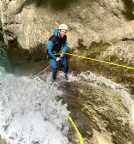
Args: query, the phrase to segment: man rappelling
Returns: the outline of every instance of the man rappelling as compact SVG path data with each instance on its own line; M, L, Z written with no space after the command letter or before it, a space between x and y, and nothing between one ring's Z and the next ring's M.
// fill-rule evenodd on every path
M55 29L53 35L49 38L48 43L48 51L49 61L52 71L52 81L55 81L57 76L57 72L58 64L59 63L62 65L64 72L65 79L68 80L68 71L69 67L68 66L68 62L67 57L65 53L68 51L67 40L67 36L66 34L68 30L68 26L65 24L61 24L58 29Z

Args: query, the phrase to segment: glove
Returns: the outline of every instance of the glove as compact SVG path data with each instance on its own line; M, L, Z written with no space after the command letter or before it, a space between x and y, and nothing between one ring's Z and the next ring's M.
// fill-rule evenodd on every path
M61 53L60 55L61 59L64 55L64 53Z
M60 57L58 57L57 56L56 61L60 61Z

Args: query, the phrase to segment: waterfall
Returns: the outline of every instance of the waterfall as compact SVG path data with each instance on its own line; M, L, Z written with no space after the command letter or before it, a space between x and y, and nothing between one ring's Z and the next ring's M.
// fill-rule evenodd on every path
M8 74L3 71L0 74L0 130L0 134L5 140L11 144L64 144L68 144L68 140L66 135L67 131L66 120L68 113L66 106L67 105L63 105L61 101L57 101L57 96L59 96L63 93L55 87L49 84L47 81L45 82L39 78L33 79L26 77L18 77L12 74Z

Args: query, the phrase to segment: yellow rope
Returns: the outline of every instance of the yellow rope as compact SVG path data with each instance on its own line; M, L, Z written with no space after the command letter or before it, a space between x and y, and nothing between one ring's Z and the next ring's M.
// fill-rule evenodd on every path
M81 59L85 59L89 60L103 63L112 65L120 67L129 69L130 70L134 70L134 67L127 66L114 63L101 60L99 60L88 57L78 55L69 53L64 53L68 55L74 56ZM80 132L75 123L71 117L69 114L68 119L70 122L72 126L75 130L79 139L80 143L80 144L84 144L84 140Z
M84 144L84 140L80 132L75 123L71 117L69 114L68 119L70 122L72 126L75 130L79 139L80 143L80 144Z
M81 59L85 59L89 60L103 63L112 65L120 67L129 69L130 70L134 70L134 67L127 66L114 63L101 60L99 60L88 57L78 55L69 53L64 53L68 55L69 55L80 58Z
M134 67L127 66L114 63L100 60L95 59L87 57L74 54L66 53L65 54L77 57L83 59L85 59L94 61L103 63L112 65L125 68L132 70L134 70ZM84 140L80 132L75 123L72 119L71 116L68 116L68 118L70 122L75 130L79 138L80 142L80 144L84 144Z

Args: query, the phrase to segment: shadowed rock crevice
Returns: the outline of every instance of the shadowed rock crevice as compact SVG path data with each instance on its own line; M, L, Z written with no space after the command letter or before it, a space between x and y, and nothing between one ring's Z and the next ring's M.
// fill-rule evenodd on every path
M29 0L26 2L26 6L27 5L34 3L35 3L37 7L46 7L44 6L48 5L55 10L63 10L67 8L73 3L76 3L80 0Z
M122 0L125 6L126 10L127 11L122 13L125 15L126 19L130 20L134 20L134 14L133 16L134 6L134 2L131 0Z
M40 44L36 45L37 46L33 48L33 47L27 50L28 49L23 49L17 40L18 39L16 39L8 41L8 45L10 48L8 50L8 56L10 60L13 65L15 64L19 64L27 62L32 60L33 61L39 61L45 59L47 59L47 54L46 54L47 52L45 48L44 49L45 45L44 44Z
M9 61L7 51L7 47L4 41L2 28L0 26L0 66L4 67L4 68L6 71L11 72L10 62Z

